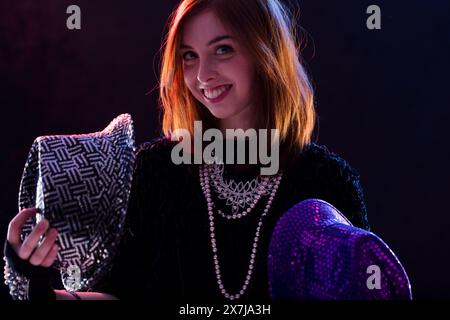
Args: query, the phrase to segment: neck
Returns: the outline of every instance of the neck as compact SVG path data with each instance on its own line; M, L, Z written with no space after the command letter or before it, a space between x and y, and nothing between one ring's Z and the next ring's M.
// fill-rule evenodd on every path
M233 116L229 118L219 120L219 127L223 134L225 134L227 129L231 129L235 130L237 129L241 129L245 131L252 128L257 129L256 113L252 104L243 109L240 113Z

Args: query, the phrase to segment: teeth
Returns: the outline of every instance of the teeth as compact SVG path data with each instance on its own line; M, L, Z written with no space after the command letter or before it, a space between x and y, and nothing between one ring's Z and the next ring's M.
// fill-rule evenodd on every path
M203 92L205 96L209 99L214 99L218 97L220 95L225 91L227 90L229 86L227 85L225 85L213 90L204 89Z

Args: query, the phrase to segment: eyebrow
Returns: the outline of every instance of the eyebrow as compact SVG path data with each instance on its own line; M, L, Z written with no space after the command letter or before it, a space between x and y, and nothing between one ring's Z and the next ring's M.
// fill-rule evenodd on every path
M228 35L224 35L216 37L208 42L207 46L209 46L215 43L225 39L233 39L233 37ZM183 43L182 43L180 48L183 49L193 49L193 48Z

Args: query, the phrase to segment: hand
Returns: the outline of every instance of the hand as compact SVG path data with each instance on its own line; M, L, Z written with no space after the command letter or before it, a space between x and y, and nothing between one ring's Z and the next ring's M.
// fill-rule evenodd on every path
M30 208L20 211L11 221L8 227L7 240L10 244L16 253L22 260L26 260L31 264L35 266L50 267L55 261L58 251L58 247L55 242L58 234L56 229L50 228L48 220L43 219L35 226L30 234L29 234L22 243L20 238L22 227L29 218L38 213L37 208ZM38 245L42 236L44 236L44 240Z
M29 218L38 213L38 210L34 208L29 208L21 211L13 218L9 224L7 238L5 242L4 254L6 259L5 276L6 284L10 287L11 293L14 299L44 300L53 300L57 297L51 286L51 270L50 266L54 263L58 252L58 247L55 242L57 238L57 233L56 229L50 228L48 220L44 219L39 222L22 242L20 237L23 226Z

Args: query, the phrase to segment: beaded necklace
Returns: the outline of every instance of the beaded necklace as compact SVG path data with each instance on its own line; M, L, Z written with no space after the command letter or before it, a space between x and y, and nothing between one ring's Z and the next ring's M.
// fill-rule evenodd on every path
M250 282L253 272L260 236L260 232L263 225L264 218L268 214L282 178L282 173L269 177L262 178L259 176L249 182L236 184L234 181L228 182L223 179L223 164L204 164L200 166L199 172L200 184L207 202L210 231L210 238L217 284L224 297L230 300L238 299L245 294ZM215 233L214 210L216 206L213 201L211 195L211 180L214 186L214 191L227 200L227 205L232 206L232 213L227 215L218 209L218 213L222 218L231 219L239 219L244 217L252 211L263 195L270 195L267 203L259 219L254 238L245 280L238 293L230 294L224 287L218 253L217 243ZM234 207L240 207L245 209L243 213L239 213Z

